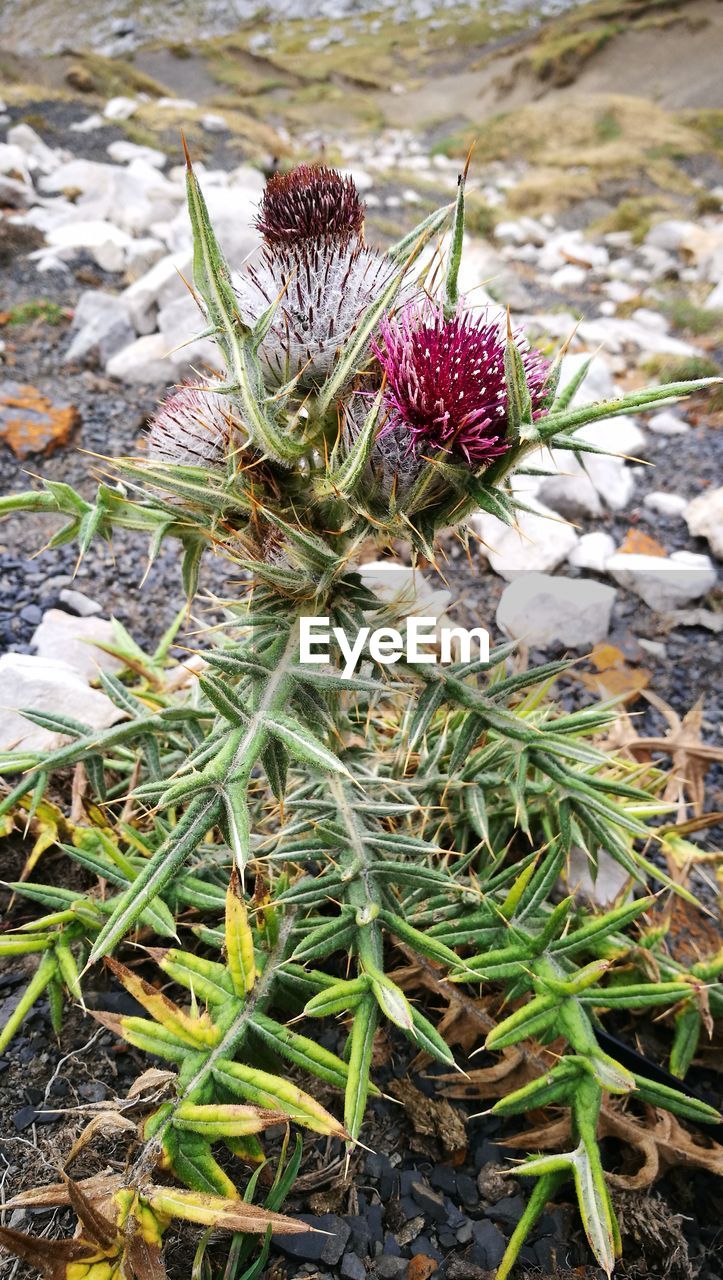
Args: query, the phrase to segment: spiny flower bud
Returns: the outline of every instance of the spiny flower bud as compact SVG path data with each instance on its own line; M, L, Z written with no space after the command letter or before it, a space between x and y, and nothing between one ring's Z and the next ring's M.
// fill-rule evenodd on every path
M276 175L269 180L262 198L256 224L267 245L272 247L298 244L305 241L361 239L364 218L364 207L353 180L328 167L302 165L289 173Z
M305 387L322 382L331 369L339 349L348 341L365 312L387 285L395 269L390 259L356 241L329 241L304 241L298 245L265 250L259 262L248 269L239 286L239 308L245 320L253 325L270 306L276 304L273 319L258 352L267 384L278 386L301 374L300 385Z
M421 310L407 307L395 318L385 318L379 326L379 338L371 344L387 379L385 397L387 423L381 434L404 431L418 452L444 452L463 459L475 468L502 454L507 448L508 405L505 369L506 331L504 319L460 313L447 320L440 306L427 306ZM545 385L550 365L538 351L529 349L521 333L514 337L523 358L535 418L545 411Z
M170 464L216 468L224 467L230 449L241 446L241 426L234 416L233 409L227 399L211 390L184 384L162 403L150 423L148 442L148 457Z

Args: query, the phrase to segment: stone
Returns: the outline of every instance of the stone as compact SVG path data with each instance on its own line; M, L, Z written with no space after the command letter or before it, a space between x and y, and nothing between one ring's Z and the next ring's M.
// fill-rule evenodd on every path
M32 636L31 644L37 649L38 658L61 657L63 662L72 667L87 683L97 678L100 670L115 672L123 668L122 661L98 648L98 644L110 645L114 643L115 633L112 621L94 616L78 617L59 609L50 609L44 615L41 623Z
M135 160L141 160L155 168L163 169L167 161L167 156L163 151L149 146L137 144L123 139L118 139L108 145L107 152L116 163L123 164L129 163Z
M104 367L108 360L118 351L135 341L135 331L129 317L128 310L119 297L99 290L89 290L81 294L74 312L72 331L74 335L63 359L63 364L81 361L92 353Z
M574 520L581 516L598 516L602 514L603 506L598 492L583 464L569 451L557 449L542 451L540 456L543 463L551 460L558 469L558 474L544 477L539 486L538 495L543 503L565 517Z
M723 487L700 493L685 507L684 518L692 536L706 538L713 554L719 559L723 559Z
M721 280L711 292L706 299L705 304L706 308L710 310L723 310L723 278Z
M126 120L132 117L137 111L140 105L139 101L125 96L117 96L108 100L103 111L103 115L106 119L115 120Z
M563 230L549 237L539 254L538 265L543 273L553 272L570 263L585 268L604 268L609 262L609 251L602 245L598 245L586 239L580 230Z
M204 194L208 208L211 224L223 252L232 267L238 267L259 244L259 235L252 225L264 184L263 177L259 171L249 169L243 180L234 181L234 185L226 187L204 184ZM172 251L189 250L192 245L191 229L186 206L180 208L167 227L164 239Z
M367 1271L361 1259L352 1253L348 1253L343 1256L340 1266L340 1275L343 1280L367 1280Z
M568 648L589 648L605 639L609 630L612 610L616 595L615 588L587 579L571 579L539 573L519 574L505 589L498 604L496 619L498 625L510 638L524 640L531 646L543 648L558 644Z
M615 385L609 365L602 354L586 352L572 353L567 352L563 357L561 365L560 390L564 390L589 360L590 366L584 380L575 393L571 401L571 406L576 407L615 397L616 393Z
M666 436L672 436L689 434L690 428L686 422L671 410L662 410L652 415L647 422L647 428L655 434Z
M188 98L180 98L165 96L156 100L155 106L163 110L177 110L181 111L190 110L195 110L198 105L196 101Z
M164 339L169 357L178 380L191 374L193 369L208 366L221 370L223 362L218 346L209 337L190 341L207 324L194 299L189 293L185 294L162 307L158 314L158 328Z
M691 601L701 598L713 588L716 582L716 569L708 556L682 551L665 557L617 552L606 562L606 572L621 586L635 593L655 612L666 612L683 607Z
M187 276L192 269L192 254L190 250L183 250L173 254L168 254L155 263L147 272L127 287L121 295L137 333L143 335L151 334L156 328L158 307L188 293L180 275Z
M105 122L102 116L97 112L85 117L84 120L71 123L69 127L71 131L81 133L92 132L104 126Z
M29 168L44 174L50 173L69 158L66 152L59 150L55 150L48 146L31 126L25 123L20 123L8 129L6 137L8 145L20 147L27 161Z
M213 133L229 132L229 126L224 117L213 113L206 113L201 118L201 126L206 132Z
M567 558L577 542L577 535L572 527L559 519L551 509L534 498L529 498L527 504L532 510L517 511L517 528L510 527L494 516L482 511L472 516L470 523L484 545L484 552L493 570L509 581L521 572L530 571L547 572L557 567Z
M0 173L11 176L27 184L32 184L30 168L26 157L21 147L0 142Z
M175 369L168 355L168 343L161 333L152 333L140 337L113 355L106 363L105 370L108 375L126 383L168 385L175 380Z
M298 1214L298 1218L318 1229L305 1234L291 1235L273 1235L272 1240L274 1248L288 1257L334 1265L338 1263L344 1252L351 1233L349 1225L340 1217L333 1214L314 1215Z
M132 282L140 278L154 266L166 253L165 244L155 236L144 236L133 239L126 252L125 275L126 280Z
M30 184L0 173L0 207L20 210L26 208L34 201L34 193Z
M565 885L577 900L606 909L614 905L630 882L630 875L605 849L597 850L597 869L593 867L589 855L578 847L572 847L564 873Z
M102 270L110 272L120 272L124 270L127 250L131 242L129 234L108 220L93 221L68 223L55 228L46 234L48 249L37 250L29 256L34 259L53 257L69 261L85 251Z
M102 606L96 601L87 596L83 592L68 588L63 588L59 594L59 601L79 617L87 617L102 614Z
M470 1252L474 1262L484 1268L493 1271L498 1267L502 1260L506 1246L505 1238L501 1231L491 1222L485 1219L473 1223L472 1229L473 1237L473 1244Z
M97 85L90 71L81 63L76 63L71 65L65 73L64 80L73 88L79 92L84 93L92 93L96 91Z
M581 322L578 331L579 338L587 344L604 346L606 350L615 353L622 353L627 347L635 347L645 354L667 354L679 356L689 356L698 354L696 347L689 343L630 318L622 318L617 316L588 319Z
M452 599L450 591L435 588L419 569L391 560L366 562L358 568L364 586L373 592L380 601L393 607L398 616L425 616L434 617L438 623L442 621Z
M570 289L580 288L586 283L587 273L583 267L570 263L559 268L553 272L548 281L551 288L558 292L564 292Z
M643 502L644 507L655 512L672 518L682 516L688 505L687 500L680 495L658 491L654 491L645 495Z
M677 254L696 230L695 224L682 220L668 219L657 223L649 230L645 237L644 243L649 246Z
M0 750L46 751L53 750L67 742L67 737L40 727L23 718L17 711L18 707L65 715L97 729L106 728L120 720L123 714L103 692L92 690L74 666L56 657L44 657L15 653L6 653L0 657L0 706L4 709L0 721Z
M31 384L22 384L11 381L0 382L0 440L7 444L17 458L23 460L35 454L49 455L57 449L67 444L80 421L80 416L76 407L66 402L53 402L43 391Z
M615 543L611 535L603 531L594 531L582 535L568 557L568 561L570 565L578 568L591 570L600 574L604 574L606 561L615 553Z

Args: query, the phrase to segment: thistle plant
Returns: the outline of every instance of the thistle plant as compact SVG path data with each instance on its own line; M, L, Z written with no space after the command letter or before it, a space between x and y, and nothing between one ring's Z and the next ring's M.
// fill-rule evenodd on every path
M65 1000L81 1001L86 970L102 962L143 1008L144 1016L95 1015L122 1038L176 1070L175 1084L147 1120L119 1197L126 1241L159 1199L157 1179L175 1177L201 1223L221 1201L236 1232L248 1232L237 1206L254 1192L242 1169L262 1166L264 1129L280 1122L345 1142L350 1153L363 1132L376 1030L386 1026L448 1069L466 1066L391 973L400 947L455 984L498 991L500 1018L483 1046L491 1053L522 1042L555 1045L557 1065L494 1105L504 1115L552 1105L569 1116L570 1149L528 1159L515 1172L538 1180L497 1276L510 1275L527 1230L564 1181L573 1180L592 1253L609 1274L620 1244L598 1141L597 1115L615 1095L664 1107L699 1124L717 1119L716 1111L684 1092L631 1072L600 1046L605 1010L663 1011L675 1020L672 1068L683 1077L704 1026L723 1006L719 956L688 971L674 961L649 916L653 892L681 892L643 851L655 836L649 821L664 813L659 772L617 760L595 745L616 712L612 703L561 714L547 692L566 663L511 674L512 644L501 645L485 660L432 665L402 657L391 670L366 642L357 669L302 660L302 618L324 618L350 640L390 611L358 574L363 548L403 540L413 556L434 559L439 540L481 507L511 525L521 504L510 478L540 446L591 452L575 433L584 423L653 408L705 387L705 381L655 388L578 409L572 402L586 369L560 391L561 358L547 361L504 318L471 312L457 288L464 218L464 174L454 206L434 214L385 254L365 245L362 203L351 181L327 169L307 167L270 181L257 218L264 247L237 284L218 244L189 160L188 203L194 238L194 284L203 334L217 341L225 375L177 388L153 418L146 457L114 459L115 483L101 483L93 503L57 482L1 501L0 510L23 508L67 517L51 543L109 538L116 527L147 533L152 557L166 537L181 542L183 587L193 601L203 554L223 556L247 588L225 611L180 692L169 679L171 634L151 657L128 651L125 674L98 677L123 719L105 731L33 709L22 714L67 739L52 753L8 753L0 762L11 782L0 806L7 827L48 823L67 856L109 887L104 896L24 878L11 887L43 913L4 936L0 949L9 955L39 953L38 969L0 1038L2 1049L44 991L59 1029ZM572 849L609 853L627 871L634 895L608 912L592 915L556 891ZM69 817L48 788L61 770L83 766L93 792L81 819ZM415 264L449 220L452 237L441 296L429 298ZM337 1114L288 1075L294 1068L340 1093ZM314 1029L322 1017L339 1019L339 1053L320 1047ZM247 1239L235 1236L235 1259L249 1256ZM275 1198L266 1226L282 1231ZM260 1275L264 1251L243 1275ZM106 1270L118 1265L114 1234ZM31 1248L4 1233L9 1248Z

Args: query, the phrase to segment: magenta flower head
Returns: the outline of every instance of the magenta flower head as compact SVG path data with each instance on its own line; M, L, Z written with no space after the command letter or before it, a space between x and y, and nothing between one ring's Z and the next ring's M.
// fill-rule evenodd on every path
M397 437L405 431L417 453L445 453L478 469L507 450L508 409L505 370L506 321L464 311L447 320L440 305L427 304L423 309L407 307L396 317L383 319L372 348L387 379L385 396L386 422L381 435L393 431ZM537 351L529 349L521 332L514 336L524 363L535 418L545 411L549 362Z
M287 174L274 175L267 183L260 205L256 225L268 247L296 245L306 241L361 239L365 209L353 180L328 167L302 165Z

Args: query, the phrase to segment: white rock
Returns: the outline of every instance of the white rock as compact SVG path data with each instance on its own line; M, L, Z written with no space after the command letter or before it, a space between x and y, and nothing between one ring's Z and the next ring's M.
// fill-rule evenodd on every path
M557 643L569 648L587 648L603 640L608 634L612 609L616 596L615 588L587 579L571 579L532 572L520 575L502 592L495 619L502 631L513 639L523 639L530 645L545 648Z
M107 152L116 163L129 163L135 160L141 160L155 168L161 169L165 166L167 159L165 153L153 147L136 144L128 140L118 139L108 145Z
M433 616L439 624L451 602L451 593L445 589L435 588L419 569L394 561L387 560L368 562L360 566L359 571L364 585L375 594L377 598L393 608L401 616Z
M236 183L233 187L205 186L204 192L212 226L224 254L233 267L239 267L243 261L259 244L259 235L252 226L263 184L262 175L257 171L249 170L255 177L245 186ZM170 250L177 251L190 248L192 244L191 228L187 210L183 206L170 223L165 238Z
M192 267L192 253L189 249L177 253L164 256L145 273L126 288L121 296L137 332L141 334L150 334L155 330L157 308L188 292L180 276L187 276Z
M580 352L582 353L566 353L561 364L560 390L564 390L578 374L587 361L590 361L590 367L581 386L577 390L570 404L574 407L580 406L615 397L616 392L615 385L609 363L601 353Z
M716 583L716 569L708 556L685 552L675 552L669 558L617 552L607 562L605 568L618 584L638 595L652 609L658 612L665 612L682 607L689 602L706 595Z
M30 184L0 173L0 208L24 209L35 200L35 194Z
M192 110L196 109L197 105L196 101L189 99L169 97L161 97L155 102L155 106L161 109L174 110Z
M140 337L113 355L106 364L105 368L108 375L126 383L132 383L168 385L175 380L175 369L168 357L168 343L161 333L152 333Z
M103 111L103 115L106 119L115 120L126 120L132 117L137 111L140 105L139 101L125 96L118 96L111 99L107 102Z
M90 688L74 666L53 656L34 656L16 653L6 653L0 659L0 706L4 710L0 720L0 750L50 751L68 741L66 737L39 727L17 713L18 707L65 715L96 729L106 728L120 720L123 714L104 693Z
M63 662L71 667L86 681L96 680L100 670L114 672L122 669L124 663L97 647L97 643L112 644L114 639L113 623L106 619L95 617L77 617L58 609L50 609L45 613L41 622L33 634L31 643L37 650L38 657L45 659L61 657Z
M559 232L548 239L541 252L538 260L540 269L544 272L552 272L570 263L586 268L604 268L609 262L609 251L602 245L595 244L585 238L580 230Z
M46 237L50 249L54 251L54 255L65 261L71 260L84 251L104 270L110 272L121 272L125 266L127 249L131 242L131 237L111 222L103 221L71 223L58 227L48 233ZM45 256L46 250L40 249L29 255L33 258Z
M706 308L713 310L723 310L723 278L714 288L707 298L705 304Z
M671 410L663 410L654 414L647 422L647 428L656 434L666 436L686 435L691 430L687 423Z
M648 232L645 237L645 244L656 248L675 253L679 252L689 238L696 230L695 224L681 220L670 219L656 223Z
M615 454L630 458L640 456L645 450L646 441L645 434L632 417L625 415L618 416L586 424L574 433L575 437Z
M568 557L569 565L583 569L587 569L601 574L605 572L605 563L615 552L615 542L611 535L603 531L594 531L582 535Z
M118 351L127 346L135 340L135 332L126 307L120 298L100 290L89 290L81 294L75 309L72 327L74 336L63 358L64 363L78 362L93 352L103 366Z
M83 120L71 123L69 127L71 131L80 133L93 132L104 125L104 118L98 113L92 113Z
M602 908L609 908L614 905L630 884L631 876L606 850L601 848L597 851L596 868L592 865L589 855L579 848L572 848L565 871L565 879L568 890L577 898L594 904ZM622 899L626 900L629 894Z
M205 325L204 319L191 295L187 293L159 309L158 328L164 339L169 357L175 371L175 376L179 379L191 373L193 368L200 368L206 365L219 370L223 363L219 350L215 343L209 338L190 341Z
M125 275L127 280L134 281L141 277L157 262L166 255L166 248L163 242L155 237L145 236L133 240L127 248L126 254Z
M706 538L713 553L718 559L723 559L723 487L698 494L686 507L684 515L689 531L692 535Z
M480 512L472 516L470 523L484 545L484 551L492 568L509 581L522 571L538 571L545 572L555 568L566 559L577 542L577 535L570 525L560 520L553 510L531 497L527 504L535 510L517 512L517 528L512 528L488 513Z
M660 514L671 517L681 516L688 506L687 500L680 495L659 491L653 491L644 496L643 506Z
M19 147L25 155L30 168L46 174L51 172L69 158L67 152L51 149L28 124L20 123L9 129L6 136L8 144Z
M558 469L558 474L544 478L539 485L539 496L544 503L560 514L574 520L580 516L599 516L602 512L603 508L600 496L585 468L570 451L554 449L546 454Z
M22 148L5 143L0 143L0 173L11 176L27 184L32 184L31 170Z
M201 117L201 126L206 132L213 133L229 132L229 127L224 117L212 113L208 113Z
M669 328L668 320L661 313L648 308L640 307L633 312L632 319L638 323L646 327L651 328L661 333L666 333Z
M627 347L635 347L646 353L688 356L697 354L697 350L692 344L670 336L630 318L600 318L584 320L579 327L578 333L581 340L591 345L599 344L613 352L621 352Z
M551 288L559 292L580 287L585 284L588 272L584 268L575 264L569 263L559 268L553 272L548 281Z
M623 280L613 279L604 283L603 287L607 295L611 301L617 304L623 304L638 296L639 291Z

